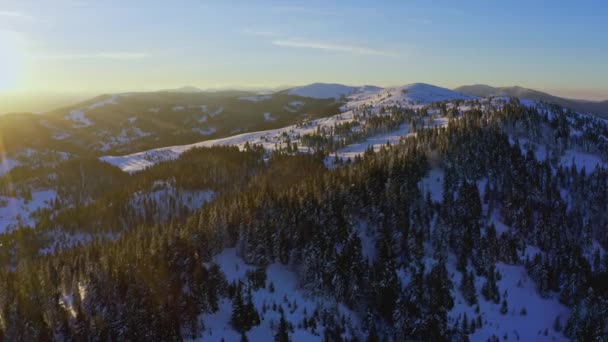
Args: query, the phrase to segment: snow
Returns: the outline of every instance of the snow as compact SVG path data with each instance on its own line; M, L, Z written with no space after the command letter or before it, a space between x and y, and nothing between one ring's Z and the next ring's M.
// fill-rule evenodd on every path
M570 167L574 163L579 170L585 167L587 173L593 171L598 165L601 166L608 167L608 163L603 162L601 158L598 156L573 150L565 150L565 154L561 158L561 165L566 167Z
M246 143L260 145L271 151L279 147L285 146L288 137L291 142L298 142L298 137L316 132L317 128L331 129L337 124L352 122L354 118L354 109L364 105L373 105L377 115L379 108L387 104L386 98L382 99L370 95L377 87L363 87L364 91L353 95L344 107L345 109L352 108L342 113L325 118L314 120L304 125L293 125L277 129L245 133L219 139L209 140L187 145L165 147L124 156L105 156L100 159L116 166L127 172L137 172L158 162L178 158L180 154L187 150L197 147L207 147L223 145L230 145L242 148ZM338 152L339 157L344 158L353 157L364 152L367 147L371 145L376 150L388 141L392 143L398 142L401 137L409 134L408 126L402 126L397 131L372 137L363 142L349 146ZM431 101L441 99L469 97L446 89L427 85L416 84L399 88L399 94L394 96L401 98L404 94L402 89L409 89L407 94L413 98L422 99L423 94L428 97L427 101ZM448 123L446 118L440 117L427 121L426 127L444 126ZM409 98L405 103L400 101L393 103L402 106L414 106ZM306 152L311 151L306 147L300 145L300 152ZM440 94L431 96L432 91L436 91ZM391 88L394 93L395 88ZM220 108L216 112L224 109Z
M55 133L57 134L53 134L52 138L58 140L63 140L68 138L72 136L71 135L67 133Z
M102 107L107 105L114 104L114 105L118 103L117 101L119 97L124 97L129 95L127 94L112 94L109 98L99 101L89 106L88 109L94 109Z
M207 112L208 109L206 105L194 105L196 106L192 106L192 108L200 108L201 112Z
M247 142L252 142L261 140L265 136L273 135L283 129L278 130L260 131L241 134L225 138L210 140L188 145L173 146L146 151L124 156L105 156L100 158L101 160L117 166L126 172L135 172L140 171L159 162L178 158L180 154L195 147L206 147L228 145L242 146Z
M131 123L134 123L137 119L138 118L134 116L134 117L127 118L129 119L127 120Z
M493 212L488 215L489 216L488 221L488 225L493 224L495 228L497 236L499 236L504 233L508 233L510 229L510 227L503 223L497 210L494 210Z
M157 221L164 221L168 219L167 214L175 211L172 207L173 204L177 208L185 207L191 210L200 208L205 204L211 201L215 198L215 192L210 190L205 190L195 191L175 188L173 185L163 182L156 182L150 191L140 191L133 194L130 202L140 214L144 215L144 207L146 202L155 202L154 212L156 216Z
M224 107L219 107L218 109L213 112L209 113L210 117L214 117L220 114L224 111Z
M608 167L608 163L602 160L599 156L574 149L567 149L559 159L560 166L566 167L570 167L574 164L580 172L584 166L587 172L593 171L597 166ZM519 143L522 153L523 154L527 153L527 148L529 147L533 149L535 154L535 158L539 161L543 161L547 159L549 153L546 146L528 141L527 139L522 138L518 138ZM513 146L515 143L515 138L510 135L509 140Z
M152 112L156 113L160 112L160 108L151 108L147 110L149 111L147 112Z
M32 192L32 199L29 201L25 201L25 199L20 197L16 197L0 196L0 234L8 232L20 226L25 226L34 227L36 223L35 218L31 216L37 209L49 207L52 200L58 196L55 190L44 190L40 191Z
M302 101L293 101L289 103L288 104L288 105L283 107L285 110L290 112L295 113L299 111L304 104L304 102Z
M4 176L7 173L14 168L22 164L18 161L14 159L8 158L4 155L0 155L1 160L0 163L0 177Z
M264 120L267 121L276 121L276 118L272 117L270 113L266 112L262 115L264 116Z
M138 127L134 126L126 127L121 129L120 134L114 135L107 131L100 131L96 133L100 138L98 144L100 145L99 150L103 151L107 151L116 146L124 145L128 144L133 141L141 138L146 137L152 134L144 131Z
M434 202L441 202L443 199L443 191L444 173L443 169L435 168L430 170L429 175L423 178L419 183L420 189L423 195L426 196L426 192L430 192L431 198Z
M294 332L290 334L291 340L295 342L314 341L322 341L322 334L324 327L319 323L315 335L309 330L300 329L296 326L306 317L310 317L316 308L324 308L344 315L351 326L351 331L359 334L360 319L357 315L343 306L328 299L309 296L306 292L299 288L296 274L289 266L278 264L273 264L268 266L266 270L267 276L266 287L253 292L253 302L261 317L261 324L252 328L247 334L249 341L273 341L280 317L279 311L272 311L272 304L280 305L284 308L285 319L294 326ZM232 305L230 299L223 299L220 303L218 311L212 314L204 314L200 316L204 323L205 329L197 341L240 341L240 334L234 330L230 324ZM246 283L246 271L256 269L244 263L234 248L227 248L213 259L220 267L225 274L228 281L232 282L240 280ZM275 289L273 293L268 286L272 283ZM264 314L263 305L270 306Z
M381 90L383 88L372 86L364 86L360 87L337 84L314 83L307 85L293 88L288 91L288 94L297 96L321 99L333 98L338 99L343 96L348 96L354 93L360 92L377 91Z
M244 263L241 258L237 256L236 248L226 248L223 252L215 256L213 261L218 264L224 273L228 282L233 282L237 280L245 278L246 272L255 270L254 266L249 266Z
M214 127L210 127L210 128L203 129L199 128L192 128L192 131L196 132L202 135L209 135L213 134L218 130Z
M388 88L375 92L364 92L351 96L350 100L343 108L346 110L359 107L363 105L371 105L375 107L388 106L394 105L401 106L427 105L435 102L439 102L451 100L471 100L477 98L472 96L466 95L449 89L422 83L414 83L403 86Z
M257 96L253 96L239 97L239 100L255 102L260 102L271 99L272 97L272 95L259 95Z
M363 220L359 220L355 225L356 230L361 241L362 249L362 254L364 258L371 262L375 261L377 255L376 240L376 231L373 225Z
M390 145L398 143L402 137L406 137L410 134L408 125L401 125L398 130L391 132L373 136L361 142L349 145L339 150L327 158L326 164L327 164L334 160L336 153L340 159L344 160L351 159L351 160L355 158L355 156L362 155L370 146L375 152L379 151L382 146L386 146L388 142Z
M207 106L205 105L193 105L189 106L177 105L173 107L172 106L172 111L182 111L188 109L200 109L201 112L205 113L207 110ZM155 109L149 109L149 111L153 111L157 113L161 110L157 108Z
M82 128L87 127L93 125L93 124L86 116L85 112L81 110L72 110L65 118L70 120L74 122L73 127L76 128Z
M502 263L497 263L497 270L502 274L502 279L497 282L501 299L506 298L508 305L508 312L504 315L500 313L501 303L497 304L485 300L481 293L481 287L485 281L485 277L476 277L476 286L480 311L484 325L469 336L472 341L485 341L494 334L501 339L506 333L510 340L533 341L567 341L566 337L552 329L555 317L560 316L563 327L570 314L570 310L558 302L557 293L548 298L543 298L538 294L535 282L528 276L524 266L509 265ZM454 259L448 269L453 276L454 288L452 292L455 300L455 305L449 315L453 323L458 316L466 312L468 319L476 318L475 307L467 305L458 288L462 274L456 270ZM525 316L520 313L523 307L527 312ZM543 334L545 329L548 329L548 337ZM507 297L503 295L507 289Z

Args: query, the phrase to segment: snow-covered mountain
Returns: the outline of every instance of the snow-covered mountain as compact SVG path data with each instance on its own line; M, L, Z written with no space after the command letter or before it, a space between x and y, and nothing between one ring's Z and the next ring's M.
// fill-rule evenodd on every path
M291 142L297 142L302 135L314 133L318 128L330 129L336 125L353 122L356 110L364 107L371 108L377 115L382 107L391 106L406 108L416 108L437 102L453 100L470 100L476 97L462 94L448 89L421 83L416 83L385 89L373 86L353 87L336 84L323 84L318 83L300 88L299 94L304 94L324 96L341 92L342 95L349 93L347 103L341 107L343 112L330 117L313 120L304 125L296 124L277 129L245 133L218 139L207 140L192 144L166 147L135 153L123 156L104 156L100 160L108 162L127 172L135 172L140 171L159 162L174 159L186 151L196 147L206 147L222 145L228 145L242 147L247 143L261 145L268 150L273 150L284 145L287 137ZM428 125L445 125L447 120L440 120L436 122L430 121ZM401 135L389 134L389 140L398 141ZM365 148L365 144L353 149L361 153ZM408 128L403 128L403 135L408 135ZM386 143L386 139L382 138L379 144Z
M584 113L588 113L605 117L608 117L608 101L593 101L574 99L563 98L532 89L517 86L499 87L495 87L483 84L477 84L473 85L466 85L454 89L465 94L482 97L497 96L505 96L516 97L522 99L528 99L536 101L542 101L552 103Z
M383 106L390 106L394 105L401 106L406 106L425 105L437 102L455 100L468 100L476 98L475 96L466 95L462 93L445 88L440 87L423 83L413 83L402 86L382 89L375 92L364 92L353 94L350 98L345 108L354 108L362 105Z
M288 90L288 94L297 96L322 99L327 98L333 98L338 99L343 96L348 96L359 93L363 93L376 92L382 90L382 88L370 85L360 86L351 86L339 84L315 83L297 87Z
M51 328L33 311L6 321L10 334L34 319L52 334L77 334L85 321L94 333L99 321L136 339L150 330L154 340L165 340L166 326L176 326L175 338L208 341L271 340L280 335L293 341L370 340L470 340L582 340L589 322L601 322L608 307L602 282L608 263L606 224L606 171L608 167L608 121L540 102L503 97L481 98L426 84L417 83L391 88L353 87L338 97L319 99L282 93L233 95L229 99L175 95L153 106L138 94L103 96L58 114L55 123L67 123L66 131L95 133L114 112L124 121L120 129L95 136L125 144L157 136L145 119L165 119L213 138L192 144L169 146L121 156L48 158L54 161L36 169L19 159L6 160L5 170L24 166L10 173L0 198L0 242L10 253L0 253L0 264L23 279L32 274L50 286L27 288L33 298L44 298L43 317L68 317ZM74 254L57 253L78 245L92 256L114 258L111 266L86 266L95 272L62 270L60 281L45 278L49 269L35 272L23 262L43 254L55 265L69 265ZM221 120L242 127L241 109L248 109L251 120L278 125L223 137L210 136ZM21 251L22 232L32 233L31 258ZM10 293L15 284L0 281L0 293ZM147 325L160 317L171 324ZM2 304L0 316L7 317L9 305ZM101 238L96 254L89 243ZM331 110L309 115L325 105ZM114 312L128 318L115 322ZM174 133L169 126L157 132Z

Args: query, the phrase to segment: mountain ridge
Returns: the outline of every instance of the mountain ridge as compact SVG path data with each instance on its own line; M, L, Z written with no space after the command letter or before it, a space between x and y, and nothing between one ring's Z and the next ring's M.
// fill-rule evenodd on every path
M542 101L555 104L572 109L579 112L595 114L605 118L608 117L608 100L602 101L597 101L565 98L557 96L544 92L519 86L506 86L496 87L484 84L475 84L471 85L465 85L453 89L469 95L484 97L493 96L508 96L528 99L538 101Z

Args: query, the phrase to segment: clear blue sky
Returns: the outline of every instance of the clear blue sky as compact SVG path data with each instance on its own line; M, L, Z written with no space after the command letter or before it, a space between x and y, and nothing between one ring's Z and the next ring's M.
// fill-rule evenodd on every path
M295 85L313 82L389 85L423 82L449 87L475 83L498 85L521 85L570 96L608 99L608 1L277 1L174 1L0 0L0 91L43 92L79 91L98 92L145 90L191 85L202 87Z

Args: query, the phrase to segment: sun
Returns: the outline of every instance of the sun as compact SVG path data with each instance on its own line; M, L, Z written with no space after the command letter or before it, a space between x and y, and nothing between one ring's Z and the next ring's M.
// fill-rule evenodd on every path
M1 36L0 37L0 92L4 92L13 90L17 87L19 79L21 66L21 57L18 49L10 44L10 42L2 41Z

